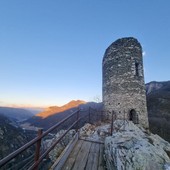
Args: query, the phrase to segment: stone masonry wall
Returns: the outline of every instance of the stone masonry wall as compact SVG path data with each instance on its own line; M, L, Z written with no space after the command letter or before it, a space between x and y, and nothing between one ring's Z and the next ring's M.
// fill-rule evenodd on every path
M110 45L106 50L103 60L103 102L105 111L111 111L113 110L116 114L118 118L124 118L129 120L131 116L131 111L134 110L137 117L138 121L143 127L148 128L148 118L146 104L145 84L144 81L143 69L142 48L139 42L134 38L131 37L119 39Z

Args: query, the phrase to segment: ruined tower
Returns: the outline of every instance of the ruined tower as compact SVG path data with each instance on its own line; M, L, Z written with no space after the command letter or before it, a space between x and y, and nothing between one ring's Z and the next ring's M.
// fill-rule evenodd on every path
M106 49L103 60L103 98L104 110L109 112L110 114L113 110L116 114L117 118L121 119L125 119L133 121L135 123L140 123L143 127L148 128L148 117L146 103L146 98L144 78L143 69L142 48L138 40L132 37L125 38L119 39L114 42Z

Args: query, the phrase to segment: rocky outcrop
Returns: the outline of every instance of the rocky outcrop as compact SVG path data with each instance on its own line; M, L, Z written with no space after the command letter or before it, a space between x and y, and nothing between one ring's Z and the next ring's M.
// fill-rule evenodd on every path
M159 82L153 81L151 82L150 82L145 85L146 87L146 93L148 94L154 91L161 89L161 88L165 85L163 84L167 82Z
M79 132L80 138L84 138L93 141L104 142L105 147L104 156L106 164L108 170L169 170L170 166L170 144L157 135L152 134L141 127L136 125L129 121L116 120L114 123L114 128L112 136L110 134L110 124L104 122L97 125L87 124L81 128ZM73 137L75 133L75 130L71 130L55 148L49 155L49 159L54 162L64 149L69 142ZM53 144L66 130L61 130L51 139L43 141L47 148Z
M124 122L124 121L117 120L114 124L114 128L115 130L112 136L106 137L105 142L105 153L106 163L108 170L161 170L170 168L170 144L157 135L152 134L139 127L138 127L131 122L129 121Z

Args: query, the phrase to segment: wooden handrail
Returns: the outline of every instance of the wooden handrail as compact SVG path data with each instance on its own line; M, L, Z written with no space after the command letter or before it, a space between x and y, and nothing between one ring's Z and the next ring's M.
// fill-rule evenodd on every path
M64 119L55 125L53 126L43 133L26 144L10 154L6 157L0 160L0 167L4 166L7 163L21 153L27 149L40 140L47 135L52 131L58 127L63 123L73 116L74 115L80 111L81 110L78 110L72 113L72 114L68 116Z
M79 109L59 122L55 125L50 128L44 132L42 134L42 130L41 132L39 132L38 136L15 151L10 154L6 157L0 160L0 168L6 164L11 160L33 145L36 143L37 143L37 147L36 150L34 163L29 167L29 170L35 169L34 170L38 168L38 166L41 162L48 154L62 139L73 127L77 127L76 128L77 133L79 128L79 123L81 119L84 120L84 117L89 116L89 119L92 119L90 117L91 112L90 109L93 111L99 111L96 109L92 109L94 108L89 107L89 115L85 115L81 117L79 115L80 109ZM39 155L40 151L41 143L42 138L49 134L51 132L73 116L73 115L77 114L76 115L76 121L74 121L70 127L65 131L63 135L61 135L59 139L49 148L41 155ZM111 126L111 132L112 134L113 127L112 123ZM102 116L102 111L101 114ZM113 116L112 119L113 120ZM90 121L92 120L88 120ZM113 123L113 121L111 122ZM113 112L112 113L113 115Z
M50 148L45 151L39 159L39 160L34 163L29 169L30 170L32 170L38 166L39 164L48 154L61 140L68 132L70 129L71 131L71 127L72 129L77 123L80 119L80 117L78 120L74 122L64 134L53 144Z

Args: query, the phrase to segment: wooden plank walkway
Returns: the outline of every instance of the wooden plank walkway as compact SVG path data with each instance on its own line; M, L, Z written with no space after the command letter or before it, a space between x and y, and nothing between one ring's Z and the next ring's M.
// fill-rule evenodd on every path
M96 143L88 141L80 140L78 140L76 144L66 161L63 167L62 166L62 170L105 170L105 163L103 157L104 144Z

